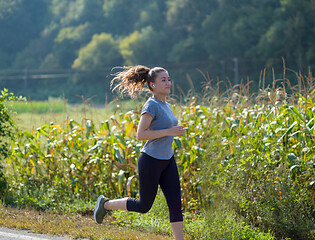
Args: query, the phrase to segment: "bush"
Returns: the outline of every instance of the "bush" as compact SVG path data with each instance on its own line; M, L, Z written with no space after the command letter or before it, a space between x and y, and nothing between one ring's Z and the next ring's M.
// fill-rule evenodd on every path
M8 109L6 105L6 101L11 101L16 99L13 94L14 93L9 93L7 89L3 89L5 90L1 90L0 99L0 159L2 160L7 157L9 156L10 151L8 141L8 139L11 140L14 138L14 134L15 124L12 118L13 114ZM7 181L4 174L3 170L2 161L0 163L0 196L3 196L5 191L7 187Z

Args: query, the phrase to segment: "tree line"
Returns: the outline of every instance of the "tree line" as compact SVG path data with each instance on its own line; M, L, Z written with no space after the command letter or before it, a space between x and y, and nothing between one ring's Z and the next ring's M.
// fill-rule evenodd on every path
M0 68L3 77L0 77L0 85L13 86L13 81L5 81L9 71L17 70L34 70L43 71L61 69L72 69L78 72L71 77L63 79L57 86L76 83L79 91L89 81L96 83L104 82L105 76L96 71L106 69L106 76L111 68L117 66L141 64L151 66L160 65L172 68L180 83L187 73L196 74L196 68L221 76L235 74L236 60L238 61L240 73L253 74L266 67L276 67L282 64L282 58L295 70L304 70L315 64L315 5L313 0L200 0L196 1L188 0L92 0L52 0L0 0ZM35 81L30 85L37 85Z

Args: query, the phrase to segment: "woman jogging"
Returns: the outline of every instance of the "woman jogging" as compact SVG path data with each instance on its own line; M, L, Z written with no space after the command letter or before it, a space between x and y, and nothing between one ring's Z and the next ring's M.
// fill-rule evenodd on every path
M117 209L145 213L149 211L155 199L159 184L166 199L169 210L170 223L176 240L183 239L183 220L181 208L181 197L179 177L177 167L173 153L172 144L174 136L183 136L185 131L183 126L178 126L178 121L166 100L166 96L170 94L171 90L171 84L169 74L164 68L156 67L151 69L144 66L136 66L132 67L125 67L123 71L118 73L111 83L112 85L118 80L118 84L113 88L122 93L127 92L130 96L135 95L136 91L142 90L146 83L153 95L146 102L143 106L137 132L137 140L148 140L141 151L138 160L139 186L140 199L126 198L110 200L101 195L97 200L94 216L96 223L101 224L105 215L108 210Z

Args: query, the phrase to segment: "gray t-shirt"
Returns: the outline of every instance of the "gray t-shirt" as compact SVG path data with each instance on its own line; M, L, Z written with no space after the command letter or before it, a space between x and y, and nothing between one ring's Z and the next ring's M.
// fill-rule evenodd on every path
M156 130L167 129L178 125L178 121L176 117L171 109L169 104L158 100L152 97L150 97L146 102L142 108L141 115L147 113L151 115L153 119L149 128L151 130ZM163 137L147 141L141 151L149 155L154 158L162 160L168 160L172 157L174 153L172 148L173 136L166 136Z

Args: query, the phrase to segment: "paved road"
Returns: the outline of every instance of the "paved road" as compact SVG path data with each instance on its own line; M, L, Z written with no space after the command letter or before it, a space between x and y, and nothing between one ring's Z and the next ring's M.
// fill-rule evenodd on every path
M68 240L71 238L63 237L55 237L47 235L41 234L36 234L27 232L29 231L23 230L16 230L5 228L0 228L0 240Z

